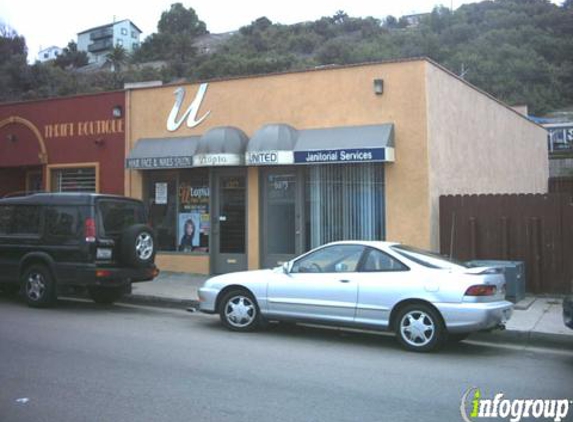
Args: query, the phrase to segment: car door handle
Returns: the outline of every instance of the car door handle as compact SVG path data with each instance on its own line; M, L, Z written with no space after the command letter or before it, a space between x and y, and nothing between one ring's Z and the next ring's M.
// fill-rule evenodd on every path
M349 283L350 281L351 280L343 279L342 280L338 280L342 283Z

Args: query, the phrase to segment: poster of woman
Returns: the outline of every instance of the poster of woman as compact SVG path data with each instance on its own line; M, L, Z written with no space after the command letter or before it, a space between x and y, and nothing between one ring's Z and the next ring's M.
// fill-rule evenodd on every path
M200 239L199 241L200 214L196 213L179 213L179 240L178 251L185 252L190 252L199 247Z

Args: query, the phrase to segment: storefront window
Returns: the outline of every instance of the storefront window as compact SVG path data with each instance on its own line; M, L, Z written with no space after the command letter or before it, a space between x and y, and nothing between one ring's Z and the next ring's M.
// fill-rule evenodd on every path
M343 165L320 165L307 167L306 176L306 250L334 241L343 240L384 240L384 169L383 164L375 163L362 163Z
M145 197L149 212L150 222L155 231L156 239L160 251L176 251L176 223L177 201L176 191L177 179L177 173L173 172L155 171L148 171L144 173L146 177L145 190Z
M178 251L183 252L208 252L210 225L210 217L209 208L210 196L209 177L207 169L198 169L187 172L181 173L178 189L179 202L177 219L178 221Z
M209 203L210 199L209 176L208 169L194 169L176 172L172 171L145 171L145 197L149 210L150 220L156 234L159 250L185 253L208 252L210 225Z

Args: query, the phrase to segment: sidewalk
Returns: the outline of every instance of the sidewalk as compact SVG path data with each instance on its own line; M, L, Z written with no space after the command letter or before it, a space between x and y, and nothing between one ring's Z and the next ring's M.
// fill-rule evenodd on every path
M475 333L470 336L470 340L499 343L509 343L533 346L565 348L573 350L573 331L563 324L562 313L562 302L561 298L537 297L529 297L515 305L513 316L507 324L506 330L483 333ZM125 297L122 302L156 306L180 308L198 307L198 299L197 290L209 276L185 273L162 272L153 282L134 283L132 287L132 294Z

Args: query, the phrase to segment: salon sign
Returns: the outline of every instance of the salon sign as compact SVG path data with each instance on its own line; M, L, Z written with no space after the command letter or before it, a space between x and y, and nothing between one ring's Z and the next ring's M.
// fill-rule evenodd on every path
M187 109L183 113L181 111L186 95L185 89L182 87L177 88L174 92L175 96L175 101L167 120L167 130L171 132L177 131L184 122L188 128L193 128L199 125L208 117L211 112L209 110L200 116L198 115L208 87L207 82L200 85L195 97Z

